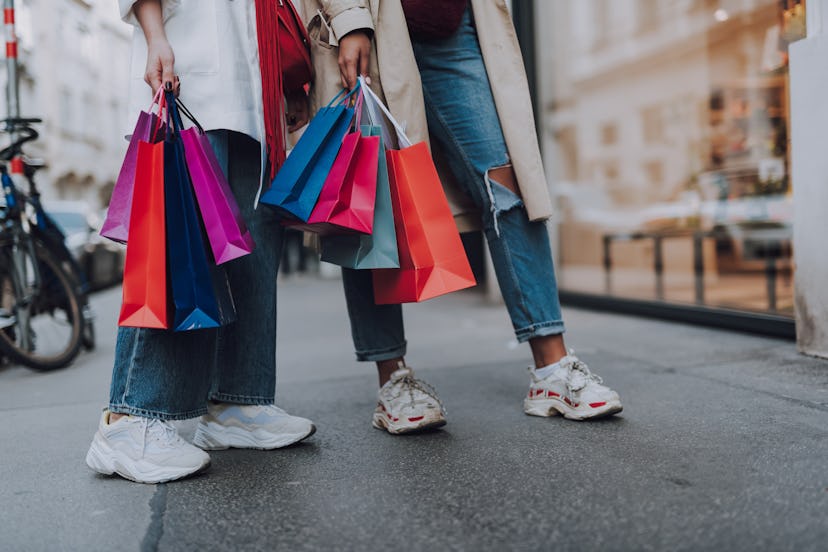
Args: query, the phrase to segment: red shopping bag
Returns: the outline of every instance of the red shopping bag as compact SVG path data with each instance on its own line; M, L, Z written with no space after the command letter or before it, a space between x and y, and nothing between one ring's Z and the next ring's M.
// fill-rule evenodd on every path
M423 301L437 296L477 285L431 156L426 144L422 142L399 150L386 151L400 263L400 269L377 269L373 271L374 294L377 305Z
M164 173L164 141L153 144L141 141L138 145L135 181L132 200L129 230L129 241L127 247L123 281L123 300L119 318L119 326L126 326L164 329L168 327L168 310Z

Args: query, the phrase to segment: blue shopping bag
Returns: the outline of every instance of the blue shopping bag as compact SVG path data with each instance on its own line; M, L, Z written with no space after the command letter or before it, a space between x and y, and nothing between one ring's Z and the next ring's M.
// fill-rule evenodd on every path
M235 312L226 275L222 269L211 262L207 253L203 228L199 218L186 161L184 146L180 135L182 125L174 97L170 94L167 100L169 119L164 147L164 173L167 258L173 317L171 329L182 331L218 327L234 320Z
M384 147L381 136L381 126L362 125L361 129L363 136L380 136L380 153L378 162L376 200L374 210L372 234L348 234L325 236L321 237L321 260L347 268L360 269L399 268L399 261L387 166Z
M347 105L351 97L359 87L355 87L351 92L341 91L326 107L319 110L276 175L270 188L260 197L260 202L274 207L293 218L306 222L315 206L327 176L337 156L343 139L351 125L355 110Z

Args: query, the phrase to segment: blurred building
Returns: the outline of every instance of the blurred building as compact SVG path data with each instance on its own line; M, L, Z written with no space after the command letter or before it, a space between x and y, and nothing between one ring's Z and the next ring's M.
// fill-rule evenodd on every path
M790 181L790 93L788 79L788 45L805 37L805 4L804 0L541 0L535 2L537 90L546 165L558 205L557 236L561 288L578 293L728 309L792 318L794 300L792 270L793 205Z
M38 177L45 198L82 199L99 208L106 205L117 175L126 146L123 135L126 116L126 85L129 73L131 28L119 19L117 2L111 0L17 0L15 4L21 73L21 116L41 117L45 122L38 126L42 136L26 150L30 155L44 158L49 166ZM5 71L0 71L2 101L0 109L5 110Z

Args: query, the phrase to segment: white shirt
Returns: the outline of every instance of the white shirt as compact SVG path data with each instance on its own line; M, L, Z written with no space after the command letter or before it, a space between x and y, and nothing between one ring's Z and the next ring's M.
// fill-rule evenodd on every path
M161 0L166 34L175 55L175 71L181 82L180 98L206 130L225 129L241 132L259 141L264 152L264 127L261 76L259 61L254 0ZM130 126L133 126L139 112L148 108L154 95L144 80L147 57L146 39L133 12L134 0L119 0L121 17L136 27L133 38L129 91Z

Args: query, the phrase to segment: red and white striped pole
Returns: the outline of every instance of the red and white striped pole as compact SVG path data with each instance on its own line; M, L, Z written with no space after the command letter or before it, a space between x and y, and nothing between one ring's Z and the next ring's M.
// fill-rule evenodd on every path
M7 109L7 118L19 118L20 114L19 97L18 58L18 47L15 26L15 17L14 0L3 0L3 9L6 49L7 87L6 93ZM11 161L10 170L11 175L24 173L22 159L16 157ZM16 133L11 129L10 137L12 141L17 138Z

